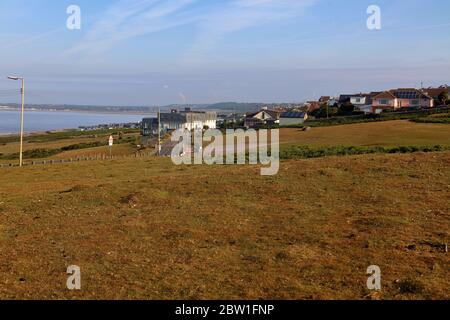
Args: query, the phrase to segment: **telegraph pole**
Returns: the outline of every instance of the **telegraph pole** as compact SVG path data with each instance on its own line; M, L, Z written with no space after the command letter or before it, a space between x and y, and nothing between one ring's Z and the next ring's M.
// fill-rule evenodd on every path
M20 167L24 166L23 165L23 146L24 126L24 111L25 91L25 85L24 78L22 78L21 100L22 104L21 109L21 127L20 146Z
M158 148L157 155L159 156L161 152L161 110L162 109L158 108Z
M21 93L21 124L20 129L21 127L20 138L20 149L19 162L19 166L22 167L23 165L23 146L24 126L24 111L25 91L25 82L23 77L13 77L11 76L7 79L16 81L21 80L22 84Z

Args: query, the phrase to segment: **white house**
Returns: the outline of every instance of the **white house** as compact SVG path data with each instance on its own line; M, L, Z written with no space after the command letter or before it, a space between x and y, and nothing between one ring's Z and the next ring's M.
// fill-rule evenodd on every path
M308 116L306 112L285 112L280 115L280 126L284 126L299 125L303 124L308 118Z
M355 95L350 97L350 103L360 110L367 114L372 112L372 97L368 94L358 94L360 95Z
M357 95L359 96L352 96L350 99L350 103L356 106L360 105L364 105L368 104L367 102L368 98L365 96L361 96ZM371 102L370 103L371 105Z

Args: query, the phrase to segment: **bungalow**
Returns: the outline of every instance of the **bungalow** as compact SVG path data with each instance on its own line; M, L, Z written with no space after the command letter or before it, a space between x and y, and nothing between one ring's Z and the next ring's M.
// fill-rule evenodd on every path
M308 114L305 112L286 112L281 114L280 119L280 126L300 125L304 123L308 118Z
M372 103L372 113L380 113L384 110L388 109L415 108L431 108L434 106L434 102L432 98L425 93L415 89L405 88L407 89L401 88L403 89L396 89L383 92L378 94L374 96Z
M260 127L266 125L280 124L279 123L280 119L280 113L276 111L272 110L264 109L263 110L253 113L247 114L245 118L244 125L247 128L251 128Z

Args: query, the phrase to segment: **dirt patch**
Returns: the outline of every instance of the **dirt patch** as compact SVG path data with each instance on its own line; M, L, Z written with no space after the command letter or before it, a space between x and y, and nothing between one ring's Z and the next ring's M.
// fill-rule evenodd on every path
M89 188L88 186L80 185L76 185L71 188L60 192L60 194L73 193L77 192L81 192Z
M136 193L134 192L120 198L119 202L121 205L125 205L130 207L131 208L136 208L140 206L141 204L142 193Z

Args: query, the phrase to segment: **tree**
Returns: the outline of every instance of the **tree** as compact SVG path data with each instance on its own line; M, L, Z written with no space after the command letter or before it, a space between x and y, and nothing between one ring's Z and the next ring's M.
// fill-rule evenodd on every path
M315 117L318 118L324 118L336 116L338 113L338 109L335 104L335 106L331 107L326 103L323 104L319 107L321 108L316 109L311 112L310 111L310 115Z
M438 100L440 105L446 105L449 101L450 103L449 99L449 95L447 91L442 92L438 97Z
M339 113L345 115L350 115L355 111L355 107L352 103L348 102L346 102L342 104L340 108Z
M329 116L336 116L338 114L339 110L339 109L336 105L335 103L335 106L329 108Z

